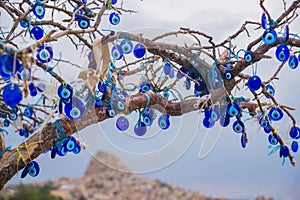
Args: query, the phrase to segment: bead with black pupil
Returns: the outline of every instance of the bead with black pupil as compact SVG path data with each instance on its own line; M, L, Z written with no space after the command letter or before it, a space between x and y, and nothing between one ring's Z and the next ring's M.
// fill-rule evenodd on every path
M67 151L64 146L62 146L58 148L57 153L58 155L62 157L66 155L67 153Z
M44 17L46 10L44 6L39 2L35 3L32 9L34 14L37 18L42 19Z
M90 25L90 20L84 17L80 17L82 18L79 18L78 22L78 26L82 29L87 29Z
M128 54L132 52L133 48L133 44L130 40L126 39L124 39L120 44L121 47L124 54Z
M69 152L75 151L74 150L76 147L76 143L77 145L76 139L73 137L72 136L68 137L64 142L63 145L65 149Z
M12 113L8 115L10 120L15 121L18 119L18 115L16 113Z
M262 81L261 81L260 77L255 75L255 76L250 77L247 84L248 88L252 91L258 91L256 90L260 89L261 85L262 85Z
M277 135L270 134L268 137L268 140L271 145L277 145L279 140Z
M22 92L18 85L13 83L9 83L4 87L3 91L2 96L5 103L10 106L14 106L18 104L22 101L23 97Z
M151 90L151 84L147 82L143 82L140 86L140 92L145 93Z
M290 68L292 69L296 69L298 66L299 62L296 56L294 55L289 58L289 63L288 63Z
M273 86L271 85L267 85L266 87L266 91L272 96L276 95L275 94L275 90ZM266 95L266 98L270 98L270 96L268 95Z
M140 43L139 43L135 45L133 52L135 57L139 59L140 58L141 58L145 55L146 51L146 49L144 45Z
M266 29L262 37L263 42L266 44L270 45L275 43L277 39L277 35L275 31L272 29Z
M65 105L64 110L66 116L72 120L77 120L81 118L84 115L85 111L85 107L82 101L79 99L75 97L73 97L71 101L71 103Z
M123 53L122 48L120 45L114 45L112 48L111 52L112 56L115 60L119 60L123 57Z
M27 21L22 19L21 21L20 19L20 26L23 28L28 28L29 24Z
M51 47L43 44L43 45L40 46L37 50L37 54L36 56L39 62L40 61L42 63L47 63L51 61L53 57L53 51Z
M229 69L227 69L224 74L224 78L227 80L230 80L234 78L234 76L231 70Z
M73 91L72 87L68 84L61 84L58 89L57 92L58 95L61 99L66 100L72 98L73 92Z
M278 107L272 107L268 114L269 118L273 121L280 121L283 117L283 111Z
M43 39L44 33L41 27L39 26L34 26L30 31L30 35L32 39L36 40L40 40L42 37Z
M112 25L116 25L120 23L120 17L118 13L114 12L112 13L111 13L109 17L109 21Z
M244 56L244 60L249 63L253 61L254 57L254 53L251 51L247 51Z
M291 145L291 148L294 153L298 152L299 146L298 142L297 141L293 141Z
M265 13L263 13L261 17L261 25L263 29L267 29L268 21Z
M111 118L115 117L116 113L109 105L106 109L106 115Z
M81 152L81 148L79 144L76 143L75 149L74 149L73 153L75 154L79 154Z
M26 69L22 68L21 67L19 74L18 72L18 77L20 80L25 81L26 77L28 81L30 80L31 76L31 71L29 67L24 68Z
M129 122L127 118L123 116L121 116L117 119L116 124L116 128L117 126L118 130L122 131L126 131L129 127Z
M152 121L151 117L147 116L149 115L144 115L146 116L143 116L142 120L145 125L147 126L151 126L152 125Z
M233 124L233 128L234 132L239 133L243 133L245 129L245 127L243 122L239 120L235 121Z
M284 62L288 60L290 56L290 52L287 46L285 45L282 45L278 46L275 53L276 55L276 57L279 61Z
M259 123L262 128L267 128L265 127L269 126L269 121L267 117L262 117L259 119Z
M40 170L40 168L37 162L33 161L29 163L30 167L29 166L28 174L33 177L35 177L39 174Z
M33 108L32 107L29 107L25 108L23 115L26 117L30 118L31 116L32 118L33 112Z
M6 118L3 122L3 126L5 127L9 127L10 123L11 122L7 119Z
M238 116L240 114L241 110L240 105L239 107L238 103L234 102L230 102L229 104L228 102L226 109L226 114L227 112L228 116L233 117Z
M144 123L140 122L139 122L135 125L134 130L134 131L137 136L141 136L145 135L145 134L147 130L147 128Z

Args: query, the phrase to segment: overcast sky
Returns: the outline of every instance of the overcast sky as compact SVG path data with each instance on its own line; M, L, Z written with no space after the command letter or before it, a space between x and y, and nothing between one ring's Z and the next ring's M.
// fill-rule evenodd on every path
M197 190L203 194L217 197L222 196L230 198L247 198L252 199L259 195L273 196L277 199L295 199L300 196L300 172L299 167L300 155L296 155L297 167L291 167L287 160L284 167L277 155L267 156L271 149L268 149L267 135L257 129L256 124L248 124L249 144L246 150L242 149L240 145L240 138L230 128L224 129L213 151L204 159L198 159L199 150L207 130L201 127L198 129L197 123L201 120L196 112L181 117L171 119L171 129L148 140L142 140L118 134L114 127L114 120L109 120L100 124L89 127L79 133L89 148L89 152L85 151L79 155L51 160L48 155L42 156L38 159L42 168L38 180L45 180L57 178L61 176L70 176L79 177L83 174L91 157L89 153L94 154L98 149L116 153L123 158L127 165L132 169L138 171L147 171L151 168L162 169L149 173L145 173L141 175L154 179L159 179L191 189ZM228 35L236 31L245 20L259 21L262 12L259 7L258 0L227 0L223 1L217 0L184 0L146 0L140 1L136 0L124 1L124 7L138 10L137 14L124 14L121 19L121 24L115 29L120 30L128 30L148 28L160 28L172 30L177 30L181 27L189 27L213 35L217 42L226 39ZM300 79L299 69L292 71L286 66L285 72L281 74L280 82L276 82L277 91L276 95L282 104L290 105L300 110L299 98L300 92L299 87L295 87L295 81ZM279 63L276 61L259 63L259 73L266 77L275 70ZM267 1L267 5L275 19L283 8L281 0ZM280 133L285 136L290 124L287 120L281 125ZM299 18L290 29L294 33L300 33ZM238 44L240 48L245 48L244 42L249 39L241 37ZM294 113L296 119L300 119L300 111ZM20 182L20 178L16 177L10 183ZM24 181L35 181L31 177ZM142 152L146 155L143 160ZM161 155L155 153L160 151ZM157 132L156 128L153 132Z

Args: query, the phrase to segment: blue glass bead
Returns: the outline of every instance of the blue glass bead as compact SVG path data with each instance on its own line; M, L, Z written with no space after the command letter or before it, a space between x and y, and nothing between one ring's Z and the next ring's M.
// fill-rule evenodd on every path
M115 60L119 60L123 57L123 53L122 48L120 45L114 45L112 48L111 53L113 57Z
M298 152L299 146L297 141L293 141L291 145L291 148L294 153Z
M34 4L32 10L34 14L37 18L42 19L44 17L46 10L44 6L39 2L38 2Z
M113 110L109 105L106 109L106 115L111 118L115 117L116 113L115 110Z
M268 125L269 126L264 127L264 130L266 134L268 134L272 132L272 128Z
M288 41L289 39L289 27L290 26L286 25L284 30L283 37L279 40L283 43L284 43Z
M262 37L263 42L266 44L270 45L275 43L277 39L277 35L275 31L272 29L266 29Z
M61 147L57 148L57 154L62 157L66 155L67 153L67 151L63 145Z
M3 126L5 127L9 127L10 123L11 122L7 119L6 118L3 122Z
M171 64L169 62L165 62L164 65L164 66L163 70L165 75L169 75L172 67L171 68Z
M21 178L25 178L27 175L29 171L30 165L31 164L27 164L24 168L21 174Z
M289 148L286 146L284 146L280 148L280 155L282 155L284 157L288 157L289 155Z
M130 40L126 39L124 39L120 44L121 47L124 54L128 54L132 52L133 48L133 44Z
M191 86L191 82L189 78L186 78L185 83L184 81L184 85L186 89L186 90L190 90Z
M241 146L244 148L246 148L247 143L246 138L244 134L242 134L241 139Z
M271 134L268 136L268 140L271 145L277 145L279 140L278 141L278 136L276 135Z
M266 90L270 95L274 96L275 94L275 90L273 86L272 85L268 85L266 86ZM267 94L266 97L266 98L270 98Z
M54 145L51 149L51 159L54 159L57 153L57 147L55 146Z
M11 113L17 113L19 110L18 106L11 106Z
M298 127L294 126L292 126L289 132L290 136L292 139L296 139L298 137L300 133Z
M75 138L71 136L67 137L69 138L66 138L63 144L63 145L66 150L66 151L70 152L75 151L73 150L77 147L76 146L77 143Z
M111 0L111 4L114 5L117 3L117 0Z
M127 118L123 116L121 116L117 119L116 124L116 128L117 126L118 130L122 131L126 131L129 127L129 122Z
M179 71L177 73L177 77L178 79L182 79L188 72L188 71L185 67L181 67Z
M225 74L224 72L224 77L226 80L230 80L234 78L234 75L230 69L226 69Z
M160 128L164 130L168 129L170 125L169 116L170 115L164 114L160 116L158 120L158 124Z
M15 121L19 118L18 117L17 113L12 113L14 112L10 113L9 118L10 120Z
M33 108L29 106L30 107L25 108L23 115L26 117L30 118L31 116L32 118L33 112Z
M205 88L205 83L204 85L203 81L197 81L199 82L195 83L194 87L195 91L200 92L204 90Z
M8 79L14 76L18 72L22 69L22 66L19 60L14 58L13 56L6 54L2 54L0 57L0 76L5 79Z
M204 109L204 114L205 118L210 118L211 116L211 108L207 107Z
M104 105L102 100L98 98L96 99L95 97L95 102L94 102L96 107L100 108L101 107Z
M289 67L292 69L296 69L298 66L299 62L296 56L294 55L290 57L289 60Z
M287 46L285 45L281 45L277 47L276 52L276 57L279 61L284 62L288 60L290 56L290 52Z
M21 129L19 130L19 134L22 138L25 134L25 130L24 129Z
M20 103L23 97L22 92L17 84L11 83L9 83L4 87L2 96L5 103L10 106L14 106Z
M220 118L220 108L218 106L214 106L211 110L211 114L210 118L214 121L218 121Z
M89 19L84 17L80 17L78 21L78 26L82 29L87 29L90 25L90 20Z
M33 161L29 163L30 167L29 166L28 174L33 177L35 177L39 174L40 170L40 168L37 162Z
M53 57L53 51L51 47L43 44L43 45L40 46L37 50L37 54L36 56L39 62L43 63L47 63L51 61Z
M44 35L44 33L41 27L37 26L34 26L30 31L30 35L32 39L36 40L40 40Z
M233 128L234 132L239 133L243 133L245 129L245 127L243 122L239 120L235 121L233 124Z
M254 57L254 53L251 51L246 51L245 55L244 56L244 60L249 63L253 61Z
M74 154L79 154L81 152L81 148L79 144L76 143L75 149L73 151Z
M203 126L206 128L211 128L215 125L215 121L210 118L206 118L206 116L203 120Z
M145 93L151 90L151 84L147 82L143 82L140 86L140 92Z
M22 19L21 21L20 19L20 26L23 28L28 28L29 24L27 21Z
M175 73L173 67L170 68L169 76L170 78L174 78L175 77Z
M73 92L73 91L72 87L68 84L61 84L58 89L57 92L58 95L61 99L66 100L72 98Z
M273 121L279 121L283 118L283 114L282 110L278 107L272 107L268 114L269 118Z
M148 115L144 115L142 118L142 122L146 125L144 126L151 126L153 122L152 118L149 116Z
M98 86L98 90L103 93L106 93L107 89L105 84L104 83L100 83L99 81Z
M227 127L230 123L230 117L226 115L221 115L220 118L220 125L223 127Z
M228 103L226 108L226 112L230 117L234 117L240 114L241 110L240 105L239 107L238 103L234 102L229 102L231 103Z
M81 118L84 115L85 111L85 107L81 100L77 98L73 97L72 100L73 101L69 104L66 104L64 108L65 113L69 119L70 118L72 120L76 120Z
M168 90L164 90L163 93L163 95L165 99L169 99L169 95L170 97Z
M139 43L135 45L133 52L135 57L137 58L141 58L145 55L146 51L146 49L144 45L140 43Z
M23 81L27 78L27 80L30 80L31 76L31 69L28 67L24 68L26 69L22 68L21 68L19 73L18 74L18 78Z
M29 87L30 95L34 97L35 96L37 95L37 91L36 87L35 87L33 82L31 82L28 87Z
M261 25L263 29L267 29L268 21L265 13L263 13L261 17Z
M145 135L146 131L147 131L147 127L142 123L139 123L139 122L135 125L134 130L134 131L137 136L141 136Z
M109 20L112 25L116 25L120 23L120 17L118 13L114 12L110 14L109 19Z
M269 126L270 123L269 122L268 118L263 116L263 118L262 116L259 120L259 123L262 128L267 128L265 127Z
M260 77L255 75L255 76L250 77L247 84L248 88L252 91L258 91L256 90L260 89L261 85L262 85L262 81L261 81Z
M116 106L117 104L116 109L120 111L124 111L125 109L125 104L121 101L117 101L116 104Z

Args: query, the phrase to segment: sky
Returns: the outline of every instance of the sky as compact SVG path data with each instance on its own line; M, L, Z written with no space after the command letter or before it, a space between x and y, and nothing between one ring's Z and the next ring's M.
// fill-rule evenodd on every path
M108 120L89 127L79 132L78 136L84 141L87 146L88 150L82 152L78 155L68 155L67 157L51 160L49 155L42 155L37 159L41 167L41 173L37 179L29 178L22 180L18 177L14 177L9 183L40 181L58 178L64 176L79 177L83 175L92 156L97 150L101 150L111 152L121 157L131 170L138 172L145 177L163 180L182 187L199 191L200 193L215 197L225 197L235 199L253 199L259 195L271 196L277 199L291 200L300 198L300 174L299 165L293 168L287 160L283 167L277 155L267 156L271 149L268 149L267 135L257 128L257 125L251 122L247 123L247 130L249 137L249 144L245 150L240 145L240 137L229 128L222 129L218 128L208 131L200 125L202 118L197 112L179 117L172 117L170 130L163 132L154 127L146 138L142 139L131 136L130 132L126 134L120 134L114 126L115 120ZM187 27L207 33L213 36L216 42L222 41L238 29L245 20L259 21L262 12L259 7L258 1L240 0L211 1L174 0L170 1L148 0L140 1L136 0L124 1L124 7L139 11L135 14L123 14L120 25L115 30L136 32L142 30L148 31L153 29L160 30L177 30L181 27ZM280 80L276 82L276 96L279 102L300 109L298 99L300 92L300 88L295 86L295 81L300 79L299 69L292 71L287 66L280 76ZM263 78L267 78L276 68L279 64L276 60L261 62L258 67L258 72ZM199 158L199 152L207 134L211 135L210 142L217 141L212 151L202 159ZM283 10L282 0L266 1L267 7L275 18ZM285 116L283 123L277 123L280 128L280 134L285 137L290 126L290 123ZM245 34L241 38L235 41L239 48L245 48L247 42L254 38L247 38ZM293 33L300 33L299 19L296 19L290 28ZM293 112L296 119L300 119L300 111ZM296 154L296 163L300 163L300 156ZM136 115L132 114L129 119L135 119ZM75 56L70 51L70 58ZM263 33L258 31L258 35Z

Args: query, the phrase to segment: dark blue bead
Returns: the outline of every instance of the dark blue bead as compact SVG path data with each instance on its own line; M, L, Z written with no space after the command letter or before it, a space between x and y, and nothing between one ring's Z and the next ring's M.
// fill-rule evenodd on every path
M259 119L259 123L262 128L267 128L265 127L269 126L269 121L267 117L263 116Z
M120 44L121 47L124 54L128 54L132 52L133 48L133 44L130 40L126 39L124 39Z
M180 79L184 77L188 72L188 71L185 67L181 67L179 71L177 73L177 78Z
M164 65L164 69L163 67L164 73L165 75L169 75L172 67L171 68L171 64L169 62L165 62Z
M277 39L277 35L275 31L272 29L266 29L262 37L263 42L266 44L270 45L275 43Z
M73 92L73 91L72 87L68 84L61 84L58 89L57 92L58 95L61 99L66 100L72 98Z
M282 146L284 147L281 147L280 151L280 155L282 155L284 157L288 157L289 155L289 150L287 146Z
M145 135L145 134L147 130L147 128L143 123L139 122L135 125L134 130L134 131L137 136L141 136Z
M35 177L39 174L40 170L40 168L37 162L33 161L29 163L30 167L29 166L28 174L33 177Z
M299 146L297 141L293 141L291 145L291 148L294 153L298 152Z
M276 57L279 61L284 62L288 60L290 56L290 52L287 46L285 45L281 45L277 47L276 52Z
M20 20L20 26L24 28L28 28L29 24L26 20Z
M67 137L69 138L66 138L63 144L64 148L69 152L75 151L73 150L77 147L76 146L77 143L75 138L71 136Z
M110 14L109 19L109 20L112 25L116 25L120 23L120 17L118 13L114 12Z
M87 29L90 25L90 20L88 18L84 17L80 17L78 20L78 26L82 29Z
M186 78L185 82L184 82L186 90L190 90L191 86L191 82L189 78Z
M259 76L254 76L250 77L247 84L248 88L252 91L257 91L259 88L260 90L260 88L262 84L262 82Z
M246 148L247 143L246 138L244 134L242 134L241 139L241 146L244 148Z
M267 29L268 21L265 13L263 13L261 17L261 25L263 29Z
M76 146L74 150L73 151L74 154L79 154L81 152L81 148L79 144L76 143Z
M268 114L269 118L273 121L278 121L282 119L284 114L283 114L282 110L278 107L275 107L271 108L271 109Z
M72 101L70 104L66 104L64 108L64 109L66 116L72 120L76 120L81 118L84 115L85 111L85 107L83 103L80 99L74 97L73 96Z
M205 128L211 128L215 125L215 121L210 118L206 118L206 116L203 120L203 124Z
M147 82L143 82L140 86L140 92L145 93L151 90L151 84Z
M123 56L123 51L121 46L119 45L114 45L112 48L111 53L114 59L116 60L120 60Z
M300 134L298 127L294 126L292 126L289 132L290 136L292 139L296 139Z
M17 84L12 83L8 83L4 88L2 93L3 99L6 104L10 106L14 106L18 104L22 101L23 97L22 92Z
M272 132L272 128L270 126L266 126L265 128L264 126L264 130L266 134L268 134Z
M36 56L38 60L42 63L47 63L51 61L53 57L53 51L51 47L43 44L43 45L40 46L37 50L37 54Z
M111 0L111 4L113 5L117 3L117 0Z
M2 54L0 57L0 76L4 78L4 79L8 79L12 77L23 68L19 60L14 58L13 56L6 54Z
M3 121L3 126L5 127L9 127L10 123L10 121L6 119Z
M230 117L226 115L221 115L220 120L220 125L223 127L227 127L230 123Z
M275 94L275 90L273 86L272 85L268 85L266 86L266 90L270 95L274 96ZM266 98L270 98L267 94L266 97Z
M39 2L38 2L34 4L32 9L34 14L37 18L42 19L44 17L46 10L44 6Z
M289 67L292 69L296 69L298 66L299 62L296 56L294 55L290 57L289 62Z
M103 93L106 93L107 89L105 84L104 83L100 83L99 81L98 86L98 90Z
M23 115L26 117L30 118L31 116L32 118L33 112L33 108L29 106L30 107L25 108Z
M116 127L121 131L126 131L129 127L129 122L127 118L123 116L121 116L117 119L116 123Z
M268 136L268 140L271 145L277 145L278 143L278 136L276 135L271 134Z
M228 103L226 108L226 112L230 117L234 117L239 115L241 111L241 109L239 105L237 105L239 104L235 102L231 102L229 103Z
M36 40L40 40L44 35L44 33L41 27L37 26L34 26L30 31L30 35L32 39Z
M244 60L249 63L253 61L254 57L254 53L251 51L247 51L244 56Z
M28 163L23 170L21 174L21 178L25 178L27 175L29 171L30 166Z
M245 127L243 122L239 120L235 121L233 124L233 128L234 132L239 133L243 133L245 129Z
M224 72L224 77L226 80L230 80L234 78L234 75L230 69L226 69L225 74Z
M135 57L137 58L141 58L145 55L146 51L146 49L144 45L140 43L139 43L135 45L133 52Z

